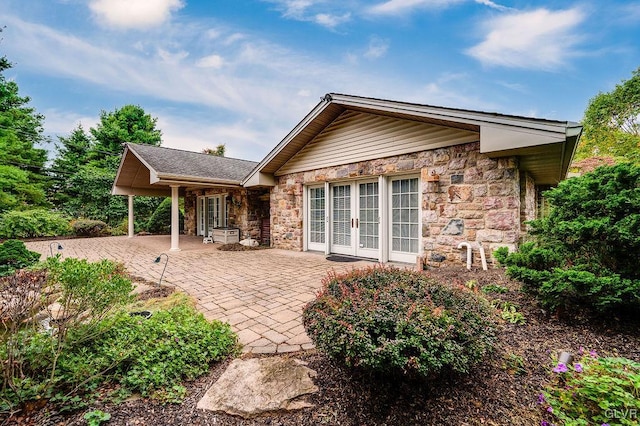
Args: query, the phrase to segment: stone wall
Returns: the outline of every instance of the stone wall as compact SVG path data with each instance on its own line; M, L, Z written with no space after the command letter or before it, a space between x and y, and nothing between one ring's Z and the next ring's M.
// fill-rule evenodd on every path
M536 210L537 200L537 195L536 190L537 190L534 179L528 173L521 173L521 177L520 184L521 188L520 193L520 205L521 209L520 213L521 231L522 237L528 230L526 222L534 220L537 214Z
M473 143L421 153L426 160L422 173L423 204L422 217L423 249L427 264L435 266L443 262L466 262L466 249L460 250L456 248L460 242L471 242L473 247L473 264L480 267L480 256L477 248L481 243L484 248L488 259L491 262L491 253L499 246L514 247L520 236L520 222L519 175L516 158L512 157L493 159L479 153L479 143ZM427 181L427 175L435 172L440 178L437 186Z
M423 254L429 264L436 265L446 262L459 263L466 254L456 248L460 242L467 241L483 245L488 257L497 246L515 247L520 235L520 176L516 157L491 159L479 152L479 143L470 143L456 146L308 171L277 177L276 185L271 192L271 223L272 245L279 248L298 250L303 249L303 187L307 184L353 178L366 178L381 175L391 176L403 173L413 172L421 175L422 201L422 238ZM433 174L439 175L439 183L428 182L428 178ZM474 264L480 265L479 253L474 249Z
M242 188L213 188L207 189L187 191L185 198L185 230L188 235L195 235L197 230L197 196L210 196L220 194L227 194L227 222L229 227L239 228L241 232L240 239L249 237L259 239L260 237L260 227L262 219L269 217L269 207L268 190L249 190Z
M302 234L303 223L302 220L303 216L302 212L303 204L303 183L305 177L303 173L296 173L277 178L276 186L271 191L271 205L270 209L271 227L271 246L279 248L301 251L303 247Z

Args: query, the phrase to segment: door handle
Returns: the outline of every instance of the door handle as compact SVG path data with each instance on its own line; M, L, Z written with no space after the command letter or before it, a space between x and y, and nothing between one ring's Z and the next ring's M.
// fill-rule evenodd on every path
M351 226L353 229L354 225L354 220L352 217L351 222Z
M356 228L360 227L359 226L359 220L360 219L356 218Z

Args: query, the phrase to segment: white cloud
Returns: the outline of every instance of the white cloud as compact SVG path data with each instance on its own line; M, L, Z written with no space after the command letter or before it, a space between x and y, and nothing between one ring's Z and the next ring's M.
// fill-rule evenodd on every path
M189 56L189 52L182 50L175 52L170 52L164 49L158 49L157 54L161 58L163 62L170 64L179 64L181 61Z
M379 3L369 8L367 12L378 15L400 15L410 13L417 9L440 9L445 8L463 3L470 0L388 0L382 3ZM472 0L476 3L498 10L509 10L509 8L490 0Z
M389 0L385 2L377 4L369 9L369 13L384 15L397 15L407 13L419 8L440 8L445 7L462 2L463 0Z
M371 59L376 59L382 57L387 53L389 46L389 41L375 36L371 37L367 51L364 54L365 57Z
M318 24L328 28L333 29L337 26L350 21L351 19L351 13L346 13L342 15L336 15L321 13L314 16L314 21Z
M284 17L295 19L301 19L306 13L307 9L314 5L316 2L312 0L266 0L272 3L276 3L278 7L282 12Z
M475 0L476 3L480 4L502 11L508 10L511 9L507 7L496 3L490 0Z
M221 56L214 54L207 56L200 59L196 62L196 66L200 67L209 68L220 69L224 64L224 60Z
M582 54L574 49L581 39L575 32L579 24L583 22L585 16L578 8L554 11L539 9L532 11L512 13L494 18L485 24L486 35L482 42L465 52L479 61L484 65L547 70L552 70L562 67L567 63L568 59Z
M91 0L89 6L99 22L107 26L128 29L144 29L157 26L163 23L170 17L171 13L184 7L183 0Z
M283 17L288 19L292 19L304 22L312 22L329 29L333 30L338 26L351 21L351 11L345 11L345 5L338 1L324 0L262 0L275 4L277 9L281 12Z
M233 44L246 38L244 34L240 33L233 33L224 39L223 44L223 45L228 46L232 45Z

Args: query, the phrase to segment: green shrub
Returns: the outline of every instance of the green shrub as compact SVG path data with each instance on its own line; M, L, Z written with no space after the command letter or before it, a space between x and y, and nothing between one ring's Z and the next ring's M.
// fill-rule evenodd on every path
M29 251L23 242L18 240L8 240L1 244L0 245L0 277L13 274L17 270L33 265L40 259L40 253Z
M93 410L86 413L83 417L87 422L87 426L99 426L101 423L109 421L111 418L111 414L107 413L100 410Z
M580 360L572 365L557 364L553 371L554 376L538 399L546 413L550 413L554 416L551 420L559 420L565 425L637 425L640 415L640 363L624 358L599 357L593 352L582 356ZM550 422L542 421L543 425Z
M153 233L170 233L171 229L171 198L165 198L152 214L147 223L147 231ZM184 227L184 216L181 210L179 213L179 228L181 231Z
M535 241L523 244L517 253L508 254L502 249L495 253L496 258L507 267L507 274L523 282L525 290L537 296L544 307L554 310L569 310L586 308L600 313L617 312L637 313L640 309L640 270L638 266L640 247L640 166L620 164L615 166L598 168L593 172L561 182L558 187L545 193L551 204L552 208L548 217L531 222L532 230Z
M481 291L486 294L489 293L497 293L501 294L506 293L508 292L508 288L498 284L488 284L488 285L483 286Z
M99 338L80 346L74 346L60 358L60 371L61 377L67 385L82 383L89 377L103 371L108 371L107 377L132 392L138 392L145 396L154 396L166 399L170 399L180 393L178 387L182 380L195 378L207 372L212 362L221 360L236 349L237 338L228 325L217 321L209 322L189 304L183 302L167 310L156 311L149 319L122 313L115 317L104 320L100 325ZM79 330L79 334L86 334L83 330ZM101 376L99 382L105 379Z
M21 323L12 322L14 326L2 335L3 344L0 350L3 359L11 359L12 363L3 363L5 385L0 396L0 411L5 411L22 402L36 397L53 396L56 390L65 385L66 378L61 374L60 363L73 347L82 347L100 334L103 320L130 300L132 284L121 265L107 260L93 263L68 257L62 261L57 257L49 257L45 263L47 270L46 274L16 275L16 280L8 280L2 288L2 296L9 294L9 298L14 301L13 308L22 308L11 315ZM52 311L47 316L55 317L55 324L50 323L54 330L44 334L35 320L31 319L42 302L46 306L55 301L59 304L58 314L54 316ZM46 284L40 283L46 276ZM15 287L22 291L11 291Z
M185 396L185 389L181 384L182 380L194 378L208 371L212 362L220 360L236 350L237 337L228 325L217 321L209 322L185 299L169 309L156 311L150 319L130 315L121 308L130 299L131 283L125 276L122 266L109 261L90 263L84 260L49 258L47 262L48 272L36 276L26 275L22 281L6 279L13 287L9 288L0 279L0 297L12 296L12 289L24 289L27 285L32 291L18 291L17 294L31 297L18 305L30 308L16 313L13 328L7 333L1 334L0 359L13 361L2 363L5 381L0 391L0 413L9 411L25 401L44 398L73 409L83 407L101 384L108 382L120 385L123 393L137 392L168 402L177 402ZM39 330L36 323L23 321L34 316L34 306L41 302L46 294L58 301L64 314L51 324L55 329L48 333ZM45 278L49 284L44 286Z
M106 259L96 262L90 262L85 259L67 258L61 261L58 257L49 257L46 264L49 274L49 280L58 292L58 301L63 307L66 321L78 319L88 316L95 322L115 308L122 306L131 301L132 283L125 271L123 265ZM66 323L58 321L59 327Z
M308 334L320 350L347 365L387 373L402 373L430 378L443 370L465 373L491 349L495 339L493 318L494 313L487 301L463 287L453 287L442 285L415 271L376 267L352 271L343 275L330 275L324 279L322 289L318 297L303 309L303 322Z
M89 237L98 237L108 235L110 234L109 226L104 222L99 220L83 219L78 219L71 222L71 226L73 230L74 235L78 236Z
M0 215L0 238L28 238L58 236L68 235L71 231L68 218L59 213L37 208L36 210L18 211L9 211Z

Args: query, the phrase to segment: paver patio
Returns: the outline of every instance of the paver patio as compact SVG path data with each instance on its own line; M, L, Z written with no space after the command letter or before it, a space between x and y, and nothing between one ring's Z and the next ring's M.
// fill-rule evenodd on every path
M180 237L181 252L167 252L170 245L170 236L138 236L133 238L118 237L60 240L64 248L60 253L65 257L85 258L93 262L104 258L122 262L131 274L157 282L164 266L164 256L160 264L152 263L160 253L166 252L169 258L163 282L181 289L196 300L198 309L209 319L216 319L229 322L244 346L244 351L258 353L288 352L312 348L312 344L305 332L301 319L302 307L314 298L321 285L321 280L331 268L337 272L375 264L374 262L360 261L349 263L328 262L322 254L273 249L235 252L217 250L218 244L202 245L202 238L185 236ZM39 252L45 256L49 254L51 241L36 241L25 243L29 249Z

